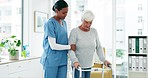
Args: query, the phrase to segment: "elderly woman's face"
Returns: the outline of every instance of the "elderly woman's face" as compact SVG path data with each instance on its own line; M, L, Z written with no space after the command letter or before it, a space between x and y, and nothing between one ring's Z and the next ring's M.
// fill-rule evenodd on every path
M86 21L84 19L82 25L84 29L89 30L92 24L92 21Z

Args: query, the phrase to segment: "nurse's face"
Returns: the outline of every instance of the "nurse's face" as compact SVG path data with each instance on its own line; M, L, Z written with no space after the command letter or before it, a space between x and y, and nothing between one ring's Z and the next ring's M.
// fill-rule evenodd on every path
M60 10L58 11L57 9L57 16L61 19L65 19L65 18L67 15L68 11L68 7L64 8L63 8Z

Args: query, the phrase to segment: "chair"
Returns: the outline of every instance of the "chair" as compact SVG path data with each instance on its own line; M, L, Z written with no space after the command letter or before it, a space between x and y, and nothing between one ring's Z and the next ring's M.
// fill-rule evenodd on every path
M112 78L112 70L107 68L107 67L103 65L105 64L100 64L102 63L98 64L100 63L94 63L93 69L94 68L100 68L105 70L103 71L105 73L102 73L102 71L100 70L96 71L92 71L91 73L91 77L89 78L102 78L102 74L103 74L104 74L104 78ZM106 51L104 47L103 49L104 53L104 55L106 55Z
M108 67L104 66L104 78L112 78L112 70L107 68ZM102 71L100 70L96 71L92 71L91 73L91 77L89 78L102 78ZM102 69L103 68L103 64L99 64L95 63L93 67L94 68L101 68Z

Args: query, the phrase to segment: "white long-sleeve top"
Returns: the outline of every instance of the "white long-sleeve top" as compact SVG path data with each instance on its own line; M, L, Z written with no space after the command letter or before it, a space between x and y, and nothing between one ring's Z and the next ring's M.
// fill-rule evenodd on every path
M76 44L76 50L75 52L71 50L70 49L68 53L70 58L72 62L72 63L77 62L79 62L81 67L84 68L89 68L93 66L93 58L94 52L97 52L97 54L102 62L106 61L105 60L104 53L101 45L99 39L96 29L92 28L89 28L91 29L87 32L85 32L81 30L77 27L78 28L75 28L71 31L69 39L69 44Z
M70 45L64 45L58 44L56 43L56 39L52 37L48 37L48 41L50 46L52 50L69 50L70 49Z

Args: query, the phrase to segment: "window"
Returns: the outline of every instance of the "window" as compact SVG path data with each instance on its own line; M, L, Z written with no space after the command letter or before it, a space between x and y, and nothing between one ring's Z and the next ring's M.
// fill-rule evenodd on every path
M0 10L0 12L0 17L2 14Z
M0 39L5 38L3 37L7 37L13 35L17 36L18 39L21 39L22 31L22 10L21 12L22 8L22 0L0 0Z

